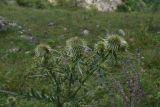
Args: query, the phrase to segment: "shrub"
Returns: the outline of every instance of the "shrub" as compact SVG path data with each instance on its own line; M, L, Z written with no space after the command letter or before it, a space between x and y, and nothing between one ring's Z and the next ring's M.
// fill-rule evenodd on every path
M51 6L49 2L45 0L16 0L18 5L26 7L30 7L39 8L41 9L46 8Z
M123 0L123 3L119 6L118 7L118 11L153 11L151 12L155 11L153 12L158 11L159 11L160 3L160 1L158 0Z
M122 6L121 4L118 8L119 11L140 11L144 10L146 5L144 1L143 3L143 0L123 0Z
M33 7L35 2L35 0L16 0L18 4L18 5L26 7Z

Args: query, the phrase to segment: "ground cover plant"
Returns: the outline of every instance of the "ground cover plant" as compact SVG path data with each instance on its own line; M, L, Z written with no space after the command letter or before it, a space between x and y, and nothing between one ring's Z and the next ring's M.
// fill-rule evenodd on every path
M64 106L72 107L79 106L96 106L104 107L108 106L115 107L131 106L140 107L159 107L159 74L159 48L160 44L159 31L159 21L160 17L158 13L106 13L94 11L76 10L67 10L59 8L41 10L30 8L26 8L14 6L9 6L0 4L0 14L11 26L7 26L6 29L0 31L0 92L0 106L5 107L5 106L14 105L22 107L52 107L57 105L59 97L56 91L56 86L55 81L53 87L50 79L51 73L47 75L47 70L51 65L52 71L59 70L56 73L58 82L62 83L63 89L61 93L60 103L63 102ZM97 70L85 83L77 93L75 98L69 98L70 96L66 95L68 87L68 83L69 78L64 82L58 80L63 78L72 76L66 76L61 74L62 69L65 67L69 70L75 68L76 73L68 73L68 75L74 74L76 78L74 78L74 86L72 82L71 94L75 92L81 84L83 80L90 72L86 71L87 66L93 63L95 56L98 56L101 60L101 51L95 51L100 48L103 48L104 43L111 34L119 34L118 38L124 38L128 43L128 52L117 53L117 58L112 54L109 55L104 63L97 62ZM84 41L77 51L66 51L66 49L72 49L72 47L66 47L66 40L68 40L67 44L71 44L69 42L76 39ZM49 58L53 65L48 61L44 67L41 63L35 66L35 61L40 60L45 61L43 56L47 52L43 50L44 48L48 49L49 55L45 56ZM76 61L76 67L74 64L74 60L71 60L74 52L78 53L78 57L81 61ZM80 51L84 48L85 49L81 59ZM47 101L43 101L40 97L44 95ZM54 96L54 102L52 105L52 98L48 100L50 96ZM36 47L37 57L34 56L34 50ZM61 64L63 58L68 60L63 63ZM39 48L42 49L42 55L39 52ZM15 28L13 22L17 23ZM56 68L52 66L59 64ZM64 101L64 99L68 99L68 101ZM69 66L70 63L73 66ZM49 45L42 45L47 44Z

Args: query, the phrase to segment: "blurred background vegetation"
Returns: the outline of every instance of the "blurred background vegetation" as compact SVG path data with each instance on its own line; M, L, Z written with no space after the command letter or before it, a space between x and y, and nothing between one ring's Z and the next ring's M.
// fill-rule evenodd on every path
M19 6L30 7L39 8L43 9L44 8L49 8L54 7L56 6L54 5L63 7L68 8L78 8L78 7L80 8L78 4L82 2L81 0L50 0L55 2L50 3L49 0L2 0L0 1L1 3L10 4L18 4ZM149 12L153 12L160 11L160 1L158 0L122 0L122 3L118 6L117 11L125 12L130 11L134 11Z

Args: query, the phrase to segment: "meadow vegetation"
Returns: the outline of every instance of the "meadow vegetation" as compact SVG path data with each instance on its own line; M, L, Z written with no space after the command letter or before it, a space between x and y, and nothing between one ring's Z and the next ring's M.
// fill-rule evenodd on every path
M99 12L95 10L90 10L67 8L67 9L62 6L53 7L46 3L40 2L36 0L29 2L29 0L17 0L18 4L11 5L0 1L0 15L3 19L8 21L10 26L0 30L0 107L93 107L154 107L160 107L160 65L159 61L160 55L160 16L157 5L153 13L152 9L147 12L137 12L134 8L139 9L131 5L131 0L130 3L126 2L116 11L128 11L126 12ZM156 3L152 2L152 8L158 1L154 0ZM146 0L145 0L146 4L151 2Z

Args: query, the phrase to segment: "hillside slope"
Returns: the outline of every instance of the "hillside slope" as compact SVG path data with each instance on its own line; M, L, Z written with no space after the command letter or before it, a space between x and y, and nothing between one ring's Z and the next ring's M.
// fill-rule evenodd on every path
M111 34L119 33L120 29L125 32L124 38L128 41L130 46L129 50L133 52L138 48L140 48L142 52L144 64L145 72L143 78L143 82L144 88L147 94L146 103L147 107L152 107L151 103L156 104L158 100L153 98L154 102L150 102L149 96L156 96L160 90L160 85L159 81L160 69L159 61L160 53L160 14L156 13L152 14L153 13L107 13L92 11L86 11L82 10L72 11L57 8L40 10L35 9L18 7L12 6L0 5L0 16L4 17L7 20L15 21L18 25L18 27L12 27L5 31L0 31L0 89L15 90L21 88L26 88L27 86L31 86L40 87L43 82L36 80L28 80L24 77L33 72L28 70L32 64L33 50L37 44L41 43L45 43L50 44L53 48L58 49L62 48L65 44L65 40L71 37L76 36L83 38L91 44L110 33ZM44 105L39 102L31 101L27 102L26 100L20 99L19 103L20 107L30 107L34 105L34 107L48 107L44 103ZM5 104L8 96L0 93L0 106Z

